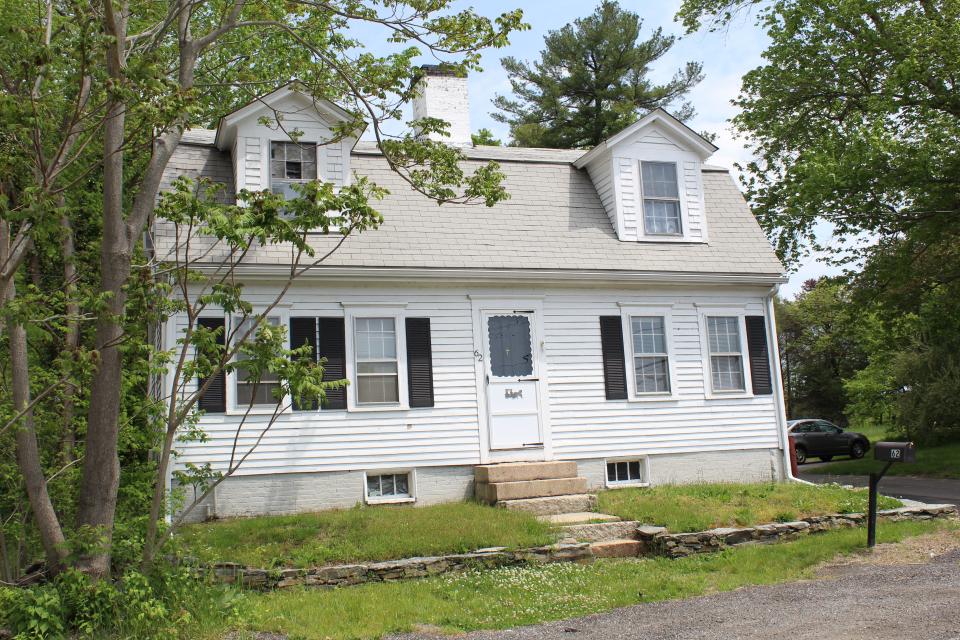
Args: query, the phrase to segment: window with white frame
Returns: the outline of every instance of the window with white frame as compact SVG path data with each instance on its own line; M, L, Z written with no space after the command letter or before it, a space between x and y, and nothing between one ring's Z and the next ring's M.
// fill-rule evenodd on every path
M403 499L408 499L413 497L410 489L411 477L409 473L397 473L373 474L367 473L366 478L366 496L369 501L381 501Z
M644 475L644 464L642 460L631 460L608 461L606 466L607 468L607 485L630 484L642 484L646 482Z
M736 392L745 390L742 347L739 316L707 316L707 324L712 388L714 392Z
M641 187L643 199L644 229L646 235L682 235L681 212L677 168L676 162L657 162L641 161Z
M283 195L285 199L292 199L300 196L293 190L292 185L306 183L317 179L317 169L316 144L307 142L287 142L271 141L270 159L271 191L276 194Z
M356 385L356 404L382 404L399 402L399 373L397 351L396 319L391 317L356 317L354 321L354 342Z
M238 364L234 375L235 385L234 403L238 408L270 406L274 407L278 403L274 393L280 386L275 374L264 372L257 378L246 368ZM246 336L246 342L254 342L258 329L254 330L257 318L253 317L242 318L238 317L234 320L237 328L234 334L235 338L239 340ZM267 316L259 328L267 324L278 327L281 323L281 318L277 316ZM242 353L238 352L234 358L239 363L249 358Z
M665 318L661 316L631 316L631 325L636 395L670 393L669 357L668 353Z

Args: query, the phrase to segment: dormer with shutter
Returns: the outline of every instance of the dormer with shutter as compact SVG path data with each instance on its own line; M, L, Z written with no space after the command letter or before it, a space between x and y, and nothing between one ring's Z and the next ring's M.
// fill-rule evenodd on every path
M297 90L290 84L252 102L222 118L216 131L215 146L233 158L234 182L237 191L244 189L254 191L268 189L291 198L294 194L293 184L319 179L340 186L349 184L351 173L351 152L362 131L337 139L337 127L355 121L351 114L332 102L314 98Z
M707 241L707 228L704 210L704 189L701 171L703 162L718 148L662 109L656 109L632 125L585 154L573 164L578 168L587 170L620 240L630 242L673 242L702 243Z

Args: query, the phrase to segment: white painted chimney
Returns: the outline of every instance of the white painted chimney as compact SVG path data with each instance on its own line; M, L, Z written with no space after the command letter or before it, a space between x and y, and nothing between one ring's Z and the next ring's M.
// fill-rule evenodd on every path
M469 103L466 77L457 75L455 71L436 65L422 65L422 77L417 81L417 90L413 102L413 120L429 117L441 119L449 123L449 137L431 133L429 138L458 146L468 146L472 144L469 111Z

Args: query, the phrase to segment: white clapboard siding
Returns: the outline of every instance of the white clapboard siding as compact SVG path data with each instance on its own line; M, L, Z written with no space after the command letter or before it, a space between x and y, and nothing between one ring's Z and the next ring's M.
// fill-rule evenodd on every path
M612 164L610 160L605 158L603 161L592 164L588 166L588 172L595 189L608 216L615 230L618 226L614 186L614 179L612 171Z
M763 290L727 292L658 289L653 292L569 289L471 289L471 293L542 296L543 356L548 418L554 458L579 459L629 455L771 448L779 447L773 396L706 399L698 304L735 304L750 314L763 315ZM341 316L344 303L406 304L405 315L431 318L435 407L409 410L292 412L280 416L237 473L255 474L479 464L481 457L481 429L486 429L485 417L479 415L473 310L466 290L450 287L398 287L391 289L298 282L282 301L288 316ZM621 305L672 308L672 351L676 396L670 400L610 401L605 400L598 316L621 314ZM254 446L267 424L266 416L252 416L238 433L238 415L206 415L199 420L208 441L182 443L175 466L209 463L219 470ZM247 287L247 298L255 307L272 303L275 290L262 283ZM179 318L172 333L183 329L183 318Z

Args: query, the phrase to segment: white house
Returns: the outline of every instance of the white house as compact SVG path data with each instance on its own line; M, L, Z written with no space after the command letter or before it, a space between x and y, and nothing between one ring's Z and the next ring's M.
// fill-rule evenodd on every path
M290 340L328 359L328 377L351 381L345 392L331 394L327 407L287 410L240 469L209 498L202 515L221 516L295 512L386 501L425 504L474 496L475 466L506 462L573 461L576 465L545 465L515 479L540 479L535 495L501 488L500 499L568 494L575 497L605 486L781 479L786 472L784 412L771 303L784 271L727 170L705 163L716 147L664 111L655 111L591 151L470 146L466 80L427 69L426 89L414 105L415 117L428 114L452 121L453 138L474 165L494 158L500 163L511 198L494 206L438 205L415 192L390 169L375 145L351 139L301 150L305 143L329 139L331 126L347 114L286 87L223 118L216 130L187 131L167 170L167 183L181 175L205 175L224 184L229 198L239 188L287 190L289 183L317 178L342 184L362 174L391 191L378 207L386 220L380 229L349 238L331 258L296 281L270 320L289 327ZM183 446L174 464L225 464L249 389L232 374L211 387L200 423L209 439ZM254 305L272 300L290 257L287 248L259 247L241 275ZM261 122L276 109L285 112L285 126L303 131L299 146ZM160 259L174 250L171 229L161 219L152 230L152 244ZM254 416L239 445L249 446L266 416ZM174 318L164 337L171 345L184 324ZM319 249L331 247L336 239L320 235L312 240ZM213 326L233 320L213 312L203 321Z

